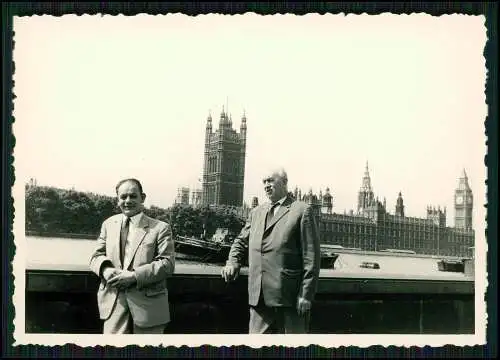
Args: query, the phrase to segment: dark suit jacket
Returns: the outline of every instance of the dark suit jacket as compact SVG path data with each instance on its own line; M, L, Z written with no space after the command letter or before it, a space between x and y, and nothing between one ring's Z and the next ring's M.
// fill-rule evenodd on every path
M248 248L249 260L249 278L248 282L249 304L253 306L257 305L261 290L267 306L296 306L297 298L301 296L312 301L316 292L320 268L320 245L318 228L311 207L304 202L295 200L288 196L280 207L270 223L266 225L266 217L271 205L270 203L262 204L251 211L244 227L232 245L227 262L240 267L243 255Z
M120 236L121 224L123 215L119 214L111 217L104 221L96 247L90 259L90 270L100 277L102 265L106 262L111 263L113 267L135 271L137 278L137 284L129 288L125 291L127 302L135 324L144 327L154 326L168 323L170 319L167 283L167 277L173 273L175 268L175 259L174 242L169 224L149 217L143 214L139 224L135 238L131 239L132 255L127 264L122 264L120 258ZM105 280L101 277L101 282L97 295L100 318L106 320L111 314L115 307L118 293L116 289L108 286Z

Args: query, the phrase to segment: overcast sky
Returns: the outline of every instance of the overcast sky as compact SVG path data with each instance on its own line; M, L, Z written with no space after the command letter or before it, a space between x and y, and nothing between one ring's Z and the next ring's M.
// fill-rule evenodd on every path
M367 160L375 193L381 200L386 197L389 211L393 214L398 192L402 192L408 216L425 217L427 204L448 208L448 224L453 224L453 195L463 168L467 171L475 198L474 217L475 229L484 234L486 179L484 122L487 112L484 93L486 74L483 52L486 36L483 17L456 15L391 15L361 16L351 15L261 16L249 14L243 16L201 15L194 18L182 15L125 17L99 16L29 17L15 19L15 92L16 180L23 183L33 176L40 184L112 195L116 181L129 176L140 178L148 197L145 205L171 206L179 186L198 187L202 175L205 123L210 111L217 127L222 106L228 106L238 132L243 111L247 114L248 133L244 199L249 204L254 195L265 201L261 184L262 172L269 163L282 164L288 171L290 186L318 192L329 186L334 197L334 212L356 209L357 196Z

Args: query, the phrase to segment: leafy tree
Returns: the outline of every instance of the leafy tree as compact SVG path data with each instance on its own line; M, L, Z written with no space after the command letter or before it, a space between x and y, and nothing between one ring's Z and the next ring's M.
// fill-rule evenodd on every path
M95 229L95 233L98 233L100 230L100 226L103 220L115 214L119 213L119 209L118 209L116 200L115 198L97 195L91 196L93 202L95 210L95 214L93 218L93 224L92 228Z
M202 220L199 213L199 209L194 208L190 206L175 204L171 209L171 217L170 221L173 229L176 234L184 236L194 236L198 237L202 232L203 227Z
M64 208L65 213L62 224L63 230L65 232L78 234L79 233L87 234L92 233L96 233L96 224L103 220L96 218L96 211L94 203L85 193L71 190L62 194L61 198Z
M25 204L25 214L26 229L34 231L60 231L60 221L63 208L59 194L55 189L46 187L26 187Z
M26 186L26 230L57 233L90 234L98 234L102 221L110 216L119 212L116 202L116 198L92 193L87 193L50 187ZM239 234L245 222L242 211L230 206L212 206L194 207L187 205L176 204L166 209L155 206L143 210L147 215L171 224L174 235L198 237L205 235L208 240L213 236L217 228L227 228L232 236Z

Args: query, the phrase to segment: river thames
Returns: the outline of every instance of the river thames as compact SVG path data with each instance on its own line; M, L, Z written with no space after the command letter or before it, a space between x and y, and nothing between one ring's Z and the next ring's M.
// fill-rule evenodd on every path
M365 277L384 277L388 276L402 278L417 278L424 277L451 278L455 280L462 278L466 279L464 273L443 272L438 270L438 261L447 257L380 253L357 251L344 251L340 249L335 251L339 256L333 269L321 269L321 277L339 276L346 277L363 275ZM26 270L45 270L89 271L89 259L96 244L96 240L72 238L58 238L34 236L26 236ZM200 273L208 275L215 275L220 274L221 265L196 262L183 259L183 254L176 253L176 272L189 273ZM380 269L363 268L359 266L364 262L379 263ZM242 269L242 274L246 273L245 269Z

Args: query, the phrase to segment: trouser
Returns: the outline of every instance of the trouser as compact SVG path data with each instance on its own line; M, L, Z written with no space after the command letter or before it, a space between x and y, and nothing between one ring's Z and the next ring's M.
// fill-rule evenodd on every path
M292 333L307 333L309 329L310 313L303 315L298 314L296 307L270 307L265 305L262 295L261 295L257 306L250 306L250 312L249 333L252 334L279 333L283 334Z
M133 320L127 303L125 294L120 291L117 298L115 305L110 317L104 321L103 332L105 334L163 334L167 324L163 324L151 327L140 327L133 323Z

